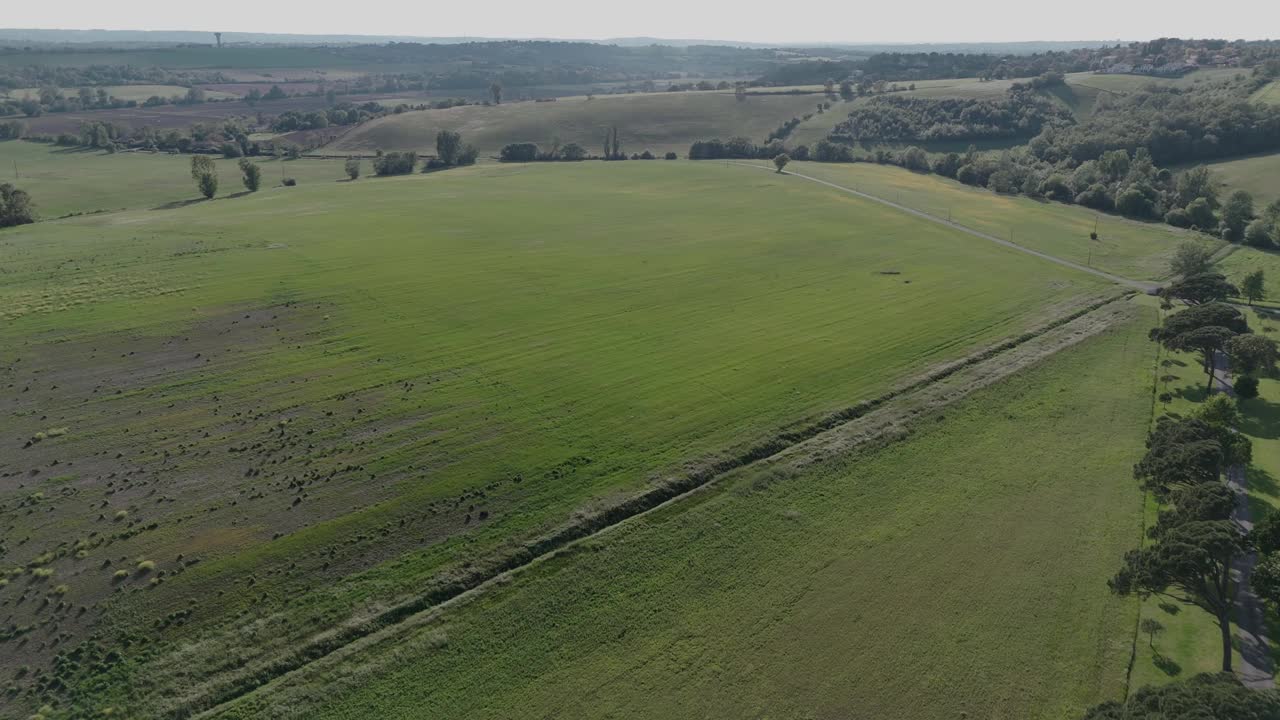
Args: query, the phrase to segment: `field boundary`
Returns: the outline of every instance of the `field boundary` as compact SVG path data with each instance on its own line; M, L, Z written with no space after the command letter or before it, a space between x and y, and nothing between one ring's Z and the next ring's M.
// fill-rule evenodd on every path
M1150 294L1160 289L1164 284L1157 282L1131 279L1057 257L975 229L945 218L892 201L878 196L814 177L794 172L782 171L781 174L796 177L823 185L866 199L873 201L926 220L952 228L979 238L1047 260L1079 271L1088 273ZM769 167L750 163L733 161L730 164L773 172Z
M513 550L477 565L461 576L442 578L441 583L369 617L322 633L300 647L262 663L239 668L236 675L184 698L172 698L169 706L161 709L162 718L211 717L219 708L304 667L362 641L401 629L401 625L413 618L427 616L476 594L509 574L539 562L587 538L593 537L656 509L681 500L737 470L779 456L812 439L850 423L896 399L920 391L1027 344L1107 306L1133 296L1130 291L1104 297L1017 336L947 364L915 380L872 398L829 414L805 426L782 433L748 447L730 456L705 462L702 466L665 480L598 513L577 518ZM816 460L825 453L844 449L836 442L809 457ZM1024 366L1046 356L1042 353L1027 357ZM1007 375L1020 367L1006 362ZM1086 337L1084 331L1077 330L1070 338ZM956 392L947 401L968 393ZM990 381L1005 376L994 372Z

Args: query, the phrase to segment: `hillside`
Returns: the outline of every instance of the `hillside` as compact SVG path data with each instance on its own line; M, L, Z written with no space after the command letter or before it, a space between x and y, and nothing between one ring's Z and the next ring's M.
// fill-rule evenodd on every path
M753 95L741 102L730 92L682 92L562 98L554 102L505 103L498 106L475 105L439 110L414 111L380 118L355 129L322 150L326 153L371 153L376 150L416 150L433 154L436 134L443 129L461 133L465 141L476 145L484 155L494 155L507 143L532 142L544 147L558 138L561 144L578 143L592 153L599 153L605 129L617 127L623 150L631 154L647 149L657 153L672 151L684 154L694 140L720 137L745 136L759 142L786 120L813 111L822 95Z

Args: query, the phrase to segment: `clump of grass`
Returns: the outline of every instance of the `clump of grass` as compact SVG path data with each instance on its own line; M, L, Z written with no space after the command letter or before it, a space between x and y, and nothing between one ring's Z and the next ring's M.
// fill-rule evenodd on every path
M70 588L67 584L62 584L54 587L53 593L57 595L64 595L68 593Z
M143 560L137 563L137 571L141 574L148 573L155 569L155 562L151 560Z
M123 580L129 577L129 571L122 569L116 571L113 575L114 580L119 581Z
M127 510L120 510L115 513L114 518L114 522L119 522L125 520L129 514Z
M54 573L53 569L49 568L41 567L32 569L31 573L33 577L42 579L51 577Z

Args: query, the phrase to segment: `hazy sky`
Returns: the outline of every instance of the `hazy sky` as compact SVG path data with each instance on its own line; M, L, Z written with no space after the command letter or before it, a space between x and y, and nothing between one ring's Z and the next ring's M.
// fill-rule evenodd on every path
M1280 37L1280 0L1081 0L1054 3L1019 0L918 0L903 2L852 2L845 0L787 4L717 0L649 0L637 3L602 3L595 0L489 0L485 2L417 2L389 0L295 3L223 0L193 12L191 4L162 0L27 2L7 2L0 23L9 28L77 28L442 36L596 38L630 36L721 39L761 42L915 42L1114 39L1148 39L1161 36L1243 38Z

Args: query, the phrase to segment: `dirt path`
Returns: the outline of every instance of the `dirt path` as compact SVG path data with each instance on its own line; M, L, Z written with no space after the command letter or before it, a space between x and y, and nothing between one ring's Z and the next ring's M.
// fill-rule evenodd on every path
M1236 589L1236 621L1242 660L1237 672L1245 686L1260 689L1275 687L1274 668L1269 648L1270 642L1266 635L1265 611L1263 603L1252 590L1249 583L1257 558L1256 553L1251 552L1237 557L1233 560L1233 577ZM1246 485L1247 476L1244 467L1236 465L1227 469L1227 483L1236 495L1236 505L1232 517L1246 532L1252 530L1253 525ZM1217 352L1214 359L1214 387L1230 396L1234 395L1226 355Z
M976 230L952 221L873 195L817 178L793 172L784 172L783 174L807 180L885 205L920 218L946 226L982 239L1013 249L1071 268L1150 293L1161 288L1162 283L1129 279L1028 248L1005 239ZM735 162L731 164L773 172L772 168L745 162Z

